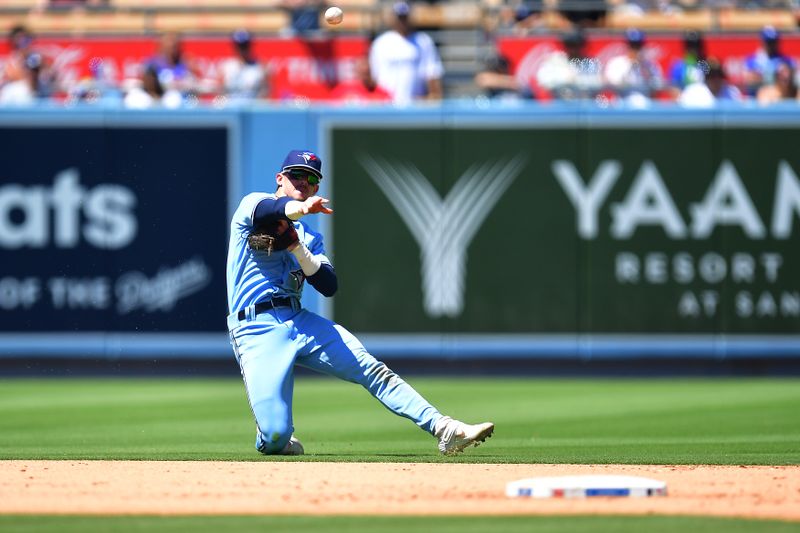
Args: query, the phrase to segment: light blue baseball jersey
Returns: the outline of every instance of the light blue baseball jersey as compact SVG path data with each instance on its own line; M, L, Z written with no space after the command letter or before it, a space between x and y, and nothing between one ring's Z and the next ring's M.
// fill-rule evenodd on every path
M281 453L294 432L292 409L294 373L293 368L298 365L362 385L389 410L412 421L431 434L442 415L409 385L367 351L358 339L343 327L306 309L284 306L271 307L240 319L237 313L251 305L275 297L300 297L305 278L293 254L286 251L253 251L248 247L247 237L254 228L253 219L261 200L276 200L276 194L254 193L243 198L232 219L227 268L228 302L230 314L228 320L231 343L242 373L248 398L257 426L255 447L263 454ZM308 229L302 222L294 222L298 237L312 253L328 264L321 235ZM336 291L335 275L329 266L334 283L326 290L314 285L324 295ZM281 205L277 205L271 215L280 216ZM313 283L317 273L308 280Z
M269 252L251 250L248 245L247 237L254 228L253 220L255 209L263 199L277 199L276 194L257 192L245 196L240 203L231 221L226 274L229 312L237 312L255 303L268 300L273 297L294 297L299 299L302 293L305 277L293 254L285 250ZM314 255L320 256L323 263L331 263L325 255L322 235L310 229L299 220L294 225L299 238Z

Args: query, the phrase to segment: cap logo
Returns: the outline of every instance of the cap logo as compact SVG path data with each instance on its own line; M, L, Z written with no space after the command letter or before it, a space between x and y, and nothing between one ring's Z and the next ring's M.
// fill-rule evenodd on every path
M299 155L305 160L306 164L308 164L310 160L311 161L317 160L317 158L315 154L308 152L303 152L303 153Z

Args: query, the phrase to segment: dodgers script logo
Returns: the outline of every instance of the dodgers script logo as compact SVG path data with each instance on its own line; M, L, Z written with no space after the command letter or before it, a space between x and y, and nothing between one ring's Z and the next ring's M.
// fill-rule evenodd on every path
M467 251L468 246L489 213L522 170L526 159L522 154L508 160L497 160L474 164L461 176L445 198L441 197L424 175L412 163L394 162L364 154L358 158L369 175L394 207L413 235L421 249L423 304L426 313L432 317L456 317L463 312Z

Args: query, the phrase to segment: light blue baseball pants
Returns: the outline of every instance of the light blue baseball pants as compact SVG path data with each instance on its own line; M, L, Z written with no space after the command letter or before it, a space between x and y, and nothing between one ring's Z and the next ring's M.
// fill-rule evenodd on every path
M360 384L392 412L411 420L421 428L432 434L436 423L442 416L436 409L400 377L366 351L358 339L342 326L304 309L294 310L288 307L278 307L254 316L248 311L249 320L238 321L235 316L227 318L232 345L241 369L250 405L257 423L256 447L261 453L272 454L280 452L288 442L293 432L292 403L295 365L306 367L348 381Z

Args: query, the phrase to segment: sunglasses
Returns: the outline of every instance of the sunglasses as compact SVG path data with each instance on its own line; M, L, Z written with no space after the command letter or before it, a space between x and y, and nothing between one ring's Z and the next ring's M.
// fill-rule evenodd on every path
M316 175L307 171L300 169L292 169L284 171L284 174L288 176L292 180L306 180L311 185L316 185L320 183L320 178Z

